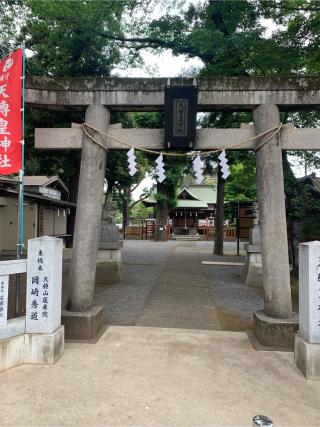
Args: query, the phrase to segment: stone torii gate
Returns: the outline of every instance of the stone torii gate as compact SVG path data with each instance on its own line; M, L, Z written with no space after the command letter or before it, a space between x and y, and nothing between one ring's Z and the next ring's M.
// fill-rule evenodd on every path
M264 314L255 317L257 335L270 335L277 328L275 341L283 340L283 334L292 334L296 325L293 319L289 270L284 188L281 149L320 150L320 129L296 129L287 124L282 130L281 137L275 137L256 152L258 198L260 215L263 276L265 299ZM80 126L67 129L36 129L35 145L40 149L82 149L78 202L70 277L68 314L66 324L72 328L72 322L81 320L81 336L87 338L97 334L97 323L101 317L101 310L92 308L93 302L96 263L101 217L103 187L106 158L105 150L92 142L82 131ZM26 85L26 103L35 107L57 110L85 109L85 122L111 136L135 146L160 150L164 150L164 131L160 129L126 129L109 125L109 111L162 111L164 107L164 89L167 79L39 78L28 78ZM205 129L197 131L196 150L223 149L279 125L279 111L313 110L320 106L320 84L318 78L308 77L291 78L236 77L232 78L207 78L198 80L198 111L253 111L254 126L247 125L237 129ZM236 149L253 149L267 139L267 136L256 141L241 145ZM123 149L128 147L107 138L108 148ZM171 79L170 85L182 84L181 79ZM193 84L193 79L183 79L183 84ZM96 133L95 138L103 143L100 135ZM272 338L265 343L273 344Z

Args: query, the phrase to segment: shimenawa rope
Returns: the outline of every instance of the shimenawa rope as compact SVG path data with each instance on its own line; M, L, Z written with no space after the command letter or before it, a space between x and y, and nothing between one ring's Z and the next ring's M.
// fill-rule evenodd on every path
M281 131L283 125L280 121L279 125L278 125L265 131L261 133L236 144L233 144L223 149L217 149L213 150L205 151L194 150L193 152L183 153L157 151L141 147L134 146L131 144L121 140L102 131L92 126L87 123L83 123L82 126L83 131L88 138L106 151L109 149L101 142L95 139L93 135L88 131L90 130L100 134L106 138L111 139L120 143L128 147L129 148L134 147L134 149L158 155L161 153L165 156L187 157L185 156L194 157L195 155L199 155L202 157L206 157L213 153L220 152L224 150L233 149L249 142L263 137L271 132L273 132L268 138L256 147L254 149L255 152L262 148L266 144L272 139Z

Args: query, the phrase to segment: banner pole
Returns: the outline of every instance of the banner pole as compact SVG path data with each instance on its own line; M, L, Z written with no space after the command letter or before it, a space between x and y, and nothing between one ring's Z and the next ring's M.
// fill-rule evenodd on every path
M20 172L19 170L18 183L18 211L17 234L17 259L20 259L23 252L24 246L24 167L25 127L25 50L23 47L23 57L22 64L23 68L22 73L22 109L21 107L22 115L22 127L21 144L22 164ZM15 314L17 318L19 314L19 307L20 285L20 276L18 273L16 276L16 291L15 310Z
M23 65L22 88L22 143L22 169L21 192L21 217L20 250L21 254L23 253L24 247L24 190L24 179L25 157L25 89L26 59L25 48L23 48Z
M23 174L22 170L19 171L18 180L18 211L17 232L17 259L21 259L21 239L22 219L22 215L23 203L22 184Z

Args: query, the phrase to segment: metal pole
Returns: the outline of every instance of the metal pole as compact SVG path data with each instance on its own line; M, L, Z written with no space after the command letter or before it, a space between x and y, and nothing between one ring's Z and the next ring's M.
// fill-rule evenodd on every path
M18 183L18 201L17 224L17 259L20 259L23 251L24 245L24 167L25 129L25 76L26 62L25 49L23 49L22 68L22 106L21 110L22 114L22 136L21 141L22 163L22 167L19 172ZM19 313L19 306L20 284L20 276L18 273L16 276L16 287L15 310L15 316L18 317Z
M22 185L22 174L23 176L22 170L19 171L18 184L18 195L17 218L17 249L16 253L17 259L21 259L21 251L22 253L21 246L22 242L21 241L21 237L22 217L21 212L23 208ZM18 317L19 313L19 305L20 283L20 275L19 272L16 276L15 300L15 316Z
M126 227L124 217L122 223L122 228L123 240L127 239L126 238Z
M237 207L237 221L236 225L237 243L237 256L241 255L240 254L240 209L239 200L238 198Z
M20 259L21 255L21 247L20 249L21 243L21 220L22 222L21 210L23 209L22 190L22 174L23 176L22 170L19 171L18 180L18 194L17 215L17 259Z

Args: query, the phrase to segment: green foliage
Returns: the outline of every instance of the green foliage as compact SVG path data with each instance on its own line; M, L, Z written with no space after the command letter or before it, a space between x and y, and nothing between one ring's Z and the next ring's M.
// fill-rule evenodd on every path
M140 201L131 208L130 219L131 217L132 223L135 223L136 220L142 220L148 219L153 212L153 208L151 207L147 207Z
M67 76L108 76L113 66L136 64L140 63L139 49L147 47L154 50L169 49L176 55L181 54L200 58L204 65L200 75L222 76L319 74L320 68L319 36L320 32L320 6L318 0L211 0L191 3L185 12L181 13L178 2L172 0L160 3L167 13L157 19L152 19L152 11L160 4L158 0L105 0L58 1L48 0L0 0L0 56L4 56L17 45L25 43L33 55L27 62L28 74ZM49 113L29 110L27 117L27 173L59 174L66 178L71 177L79 168L79 153L37 153L33 147L33 127L64 126L72 121L83 122L83 114ZM125 151L117 152L108 153L107 176L111 186L131 187L139 182L156 157L139 154L139 172L135 178L128 177ZM253 193L252 182L248 182L248 193L241 180L247 173L249 181L253 177L252 158L250 153L231 151L228 155L233 172L226 185L226 195L238 192L246 197ZM135 127L156 128L163 127L163 116L158 113L113 114L113 122L121 121L125 127ZM239 123L252 121L249 113L227 113L215 112L206 116L200 124L204 127L239 127ZM171 158L166 160L167 175L166 184L171 206L174 206L175 192L182 174L190 169L190 162ZM319 126L320 114L316 113L289 113L281 120L299 127ZM310 166L319 166L319 157L312 152L294 153ZM280 25L267 37L261 18L268 18ZM295 182L286 166L285 171L288 198L291 193L289 178ZM205 167L212 170L212 161L216 161L216 156L211 156Z
M318 0L263 0L256 2L264 16L273 20L280 25L273 37L274 45L279 49L286 53L287 68L287 72L312 75L319 75L320 67L319 37L320 31L320 4Z
M318 240L320 237L320 195L314 192L313 187L308 182L308 180L291 180L286 178L287 182L286 189L286 193L290 195L290 200L288 201L290 204L289 214L290 218L297 220L303 223L303 240Z
M235 164L231 166L231 174L226 182L225 187L225 200L232 202L241 201L239 202L248 201L252 201L257 199L256 186L255 165L254 161L240 162Z
M122 36L124 23L122 17L136 6L137 2L133 0L107 1L77 1L63 0L58 2L50 0L25 0L24 2L0 0L2 9L5 13L0 18L0 22L3 26L0 39L6 45L6 52L15 44L24 43L32 54L27 60L27 74L58 76L109 76L112 68L123 59L120 53L119 43L100 36L99 32L109 31L118 36ZM27 109L26 148L26 174L42 174L51 175L58 174L68 182L69 178L76 176L79 172L80 152L39 152L34 149L34 127L69 127L71 121L83 123L84 119L83 113L57 113ZM147 167L145 158L139 154L139 174L133 179L128 179L126 159L126 152L109 154L108 165L113 167L113 172L110 180L112 185L116 182L120 185L137 183L144 174ZM134 127L133 118L128 114L113 114L111 120L123 122L125 127ZM13 25L19 21L20 30L15 39ZM127 54L125 60L126 64L133 58ZM124 164L126 168L126 177L124 177ZM7 40L13 38L11 45ZM19 12L21 17L18 21Z
M165 164L166 178L161 185L158 185L158 190L155 196L156 200L161 203L165 199L167 200L169 209L175 208L177 204L177 191L181 184L183 179L183 175L189 172L191 168L191 159L186 157L170 157L165 157Z
M7 55L17 47L16 39L19 32L19 28L25 17L25 8L22 1L14 0L0 0L0 59Z
M133 177L129 175L128 170L127 150L110 150L107 156L106 173L106 177L108 184L109 191L113 191L115 199L116 199L121 207L123 207L125 201L130 202L132 188L135 188L143 179L149 168L149 159L144 153L138 150L135 151L135 155L137 160L137 166L138 172ZM133 113L113 113L111 116L111 123L121 123L124 128L132 128L136 125Z
M121 61L119 46L115 41L103 39L98 33L107 30L122 37L122 23L121 19L126 7L132 5L133 1L104 1L100 0L80 1L64 0L60 1L44 0L26 0L29 11L26 21L21 30L20 40L25 42L26 46L35 54L28 63L28 74L41 75L70 76L109 76L111 69Z
M132 113L132 117L134 125L133 127L144 128L149 128L153 129L162 128L164 127L164 120L163 113L151 112L146 113L140 112L135 112L137 113Z
M146 156L140 151L136 150L135 155L137 159L137 167L138 171L132 178L129 174L128 171L127 150L109 150L107 157L106 176L108 184L114 191L122 192L124 188L130 188L134 185L140 183L144 177L149 167L148 160Z

